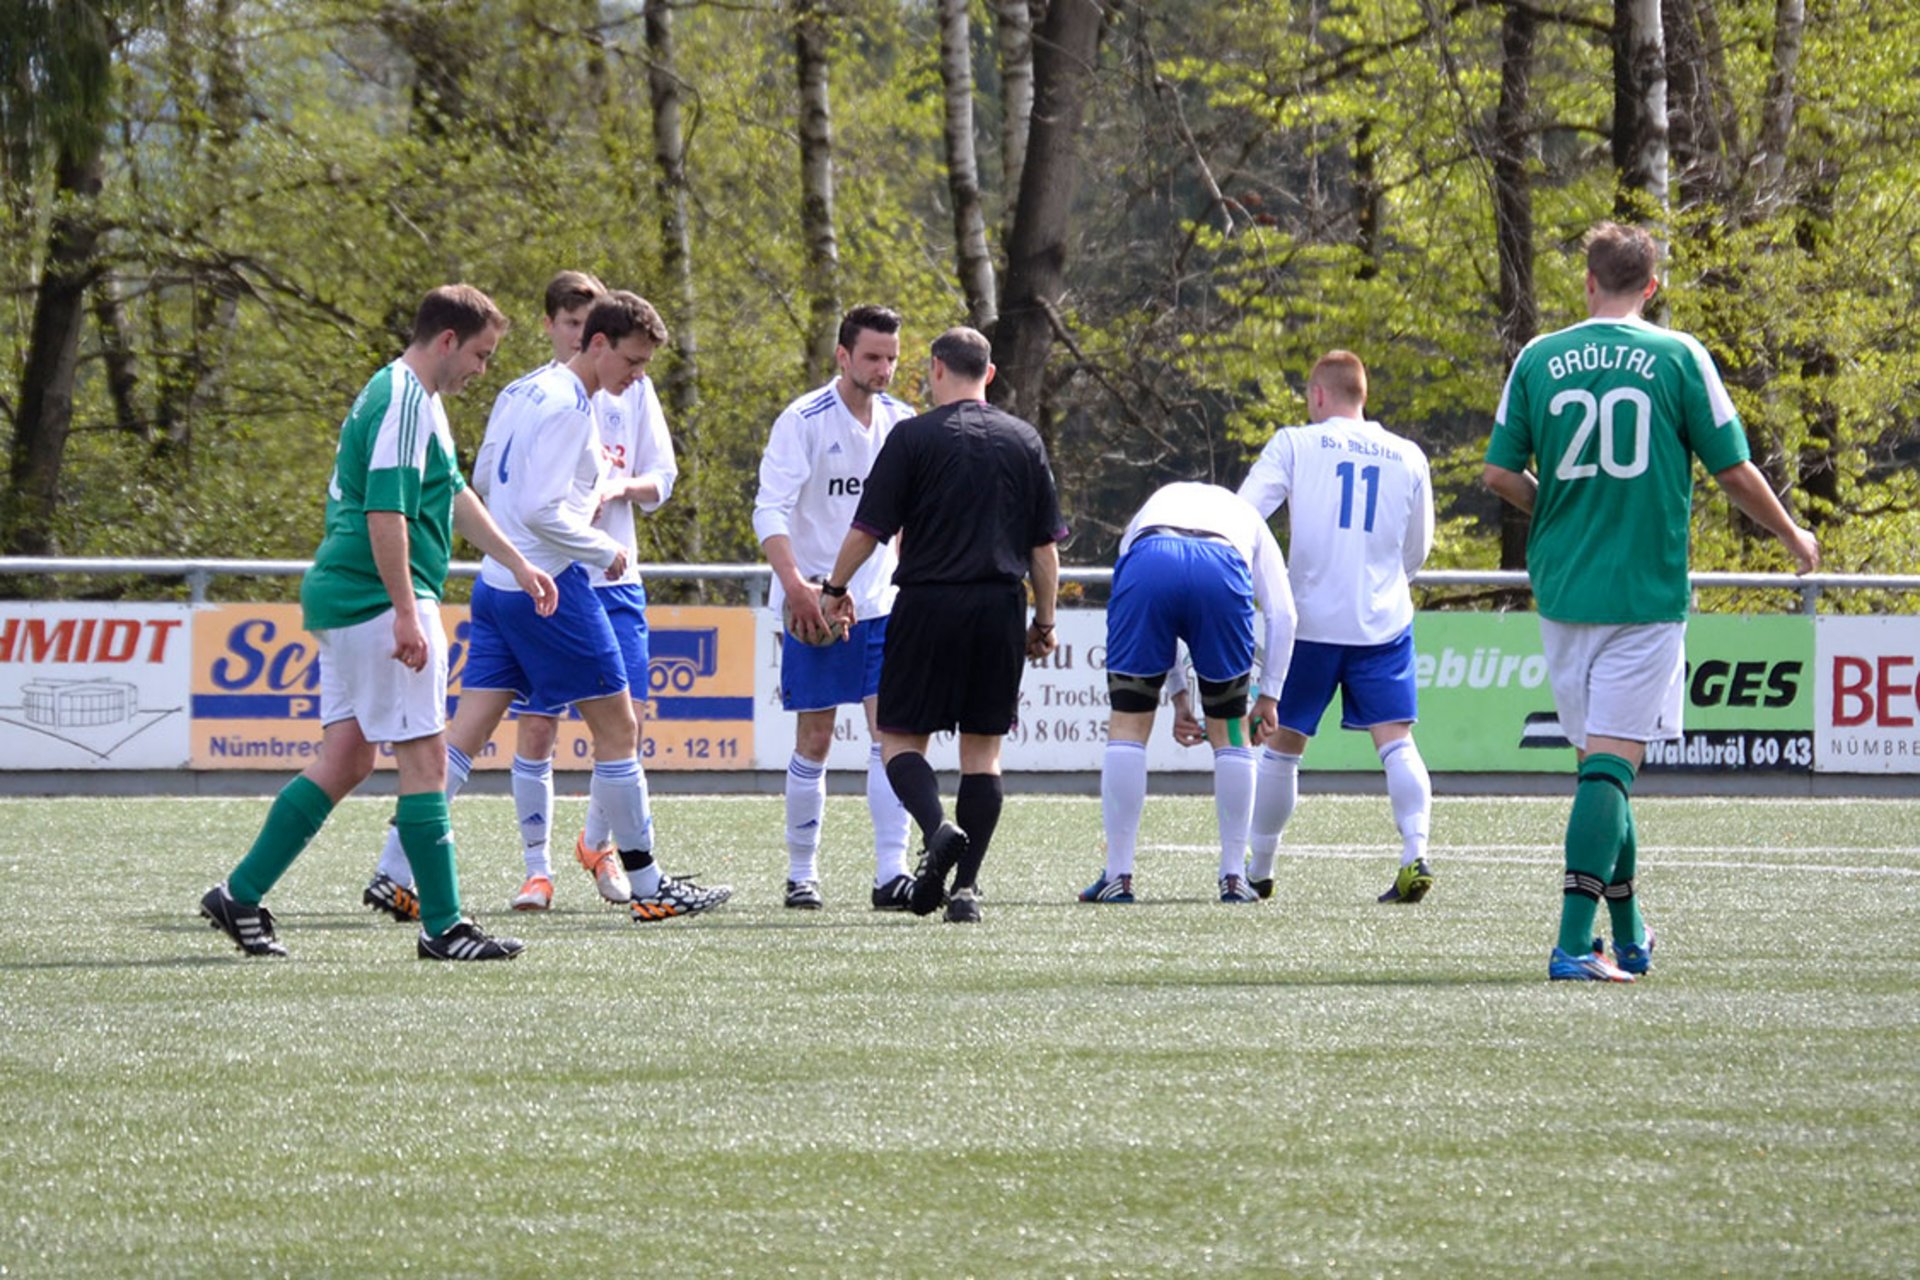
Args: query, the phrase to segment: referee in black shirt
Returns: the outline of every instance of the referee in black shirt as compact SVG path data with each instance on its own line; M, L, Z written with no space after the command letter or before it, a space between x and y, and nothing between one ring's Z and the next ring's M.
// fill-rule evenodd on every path
M931 346L931 393L937 409L895 425L871 468L850 530L821 594L829 619L855 621L845 584L880 542L901 534L897 597L886 637L876 715L889 782L922 831L927 857L912 890L911 909L929 915L946 896L948 922L979 921L975 884L1002 807L1001 740L1016 720L1023 662L1052 653L1059 564L1057 543L1066 535L1044 446L1033 426L985 403L985 390L994 373L987 338L972 328L956 327L941 335ZM959 729L961 776L952 823L946 820L935 775L925 755L931 733ZM1027 624L1025 581L1032 581L1033 617Z

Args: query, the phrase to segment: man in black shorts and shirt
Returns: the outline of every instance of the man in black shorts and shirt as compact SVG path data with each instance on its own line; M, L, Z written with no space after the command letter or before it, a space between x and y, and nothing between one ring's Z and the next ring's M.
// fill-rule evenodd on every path
M927 857L912 890L911 910L925 916L947 899L948 922L979 921L975 884L1001 810L1000 741L1015 722L1024 661L1053 652L1059 541L1066 535L1044 446L1033 426L985 403L985 390L994 373L988 340L976 330L958 326L931 344L931 395L937 409L896 425L872 465L850 530L821 594L830 620L855 621L845 585L878 544L901 533L898 591L885 643L876 714L888 780L923 832ZM961 776L952 823L946 820L935 774L925 755L931 733L959 729ZM1027 625L1025 579L1033 585L1033 620Z

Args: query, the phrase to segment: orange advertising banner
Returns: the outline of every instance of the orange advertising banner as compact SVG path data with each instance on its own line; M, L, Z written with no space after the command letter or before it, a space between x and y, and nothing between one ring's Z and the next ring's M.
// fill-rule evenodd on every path
M228 604L197 611L193 619L191 706L191 768L299 770L315 757L321 737L317 648L295 604ZM717 607L649 607L650 659L642 711L642 764L649 769L745 769L753 763L754 631L752 611ZM458 695L470 624L466 606L448 605L441 612L449 637L449 711ZM576 713L562 722L554 756L556 768L587 770L592 764L590 736ZM515 730L510 716L474 760L476 768L506 769L511 766ZM391 751L381 751L380 767L392 768Z

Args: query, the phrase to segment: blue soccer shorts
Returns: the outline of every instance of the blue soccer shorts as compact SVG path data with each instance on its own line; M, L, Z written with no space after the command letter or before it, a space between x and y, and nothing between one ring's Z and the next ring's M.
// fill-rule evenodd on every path
M625 691L628 686L623 652L586 570L576 563L554 577L560 593L554 614L540 618L531 597L522 591L494 589L483 580L476 583L471 602L472 625L462 687L475 690L510 690L519 694L524 712L561 717L571 705Z
M780 674L780 693L784 709L795 712L825 710L862 701L878 693L888 620L887 616L857 622L846 640L820 646L810 646L783 632Z
M1341 727L1355 731L1381 725L1417 721L1417 685L1412 625L1395 639L1378 645L1356 646L1296 640L1288 673L1276 710L1278 724L1310 738L1314 735L1336 690L1342 697Z
M1251 672L1255 653L1254 594L1249 568L1234 547L1208 539L1151 533L1137 540L1116 565L1108 614L1106 670L1123 675L1150 677L1170 672L1177 659L1177 641L1185 640L1198 677L1215 682L1230 681Z
M642 698L649 696L650 641L646 615L647 600L644 585L636 582L617 584L595 588L621 652L628 685L633 697Z

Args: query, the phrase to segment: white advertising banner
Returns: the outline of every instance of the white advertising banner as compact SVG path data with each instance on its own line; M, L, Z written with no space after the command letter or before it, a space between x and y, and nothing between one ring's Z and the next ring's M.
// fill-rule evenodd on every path
M188 698L192 607L187 605L36 602L0 605L0 768L22 770L184 768L190 760Z
M1062 610L1057 617L1057 650L1050 658L1029 664L1022 681L1019 720L1004 743L1003 766L1009 771L1099 771L1106 736L1108 709L1105 663L1105 610ZM794 746L794 716L782 709L779 694L780 617L775 610L757 610L755 658L755 766L784 771ZM1171 712L1163 707L1149 745L1149 767L1156 771L1212 771L1211 753L1204 747L1180 748L1170 734ZM827 764L834 769L865 769L868 756L869 738L862 708L849 706L839 709ZM928 755L936 770L958 769L957 741L951 734L936 735Z
M1920 773L1920 617L1908 615L1882 618L1823 615L1816 619L1815 644L1818 697L1815 712L1815 771L1845 773Z

